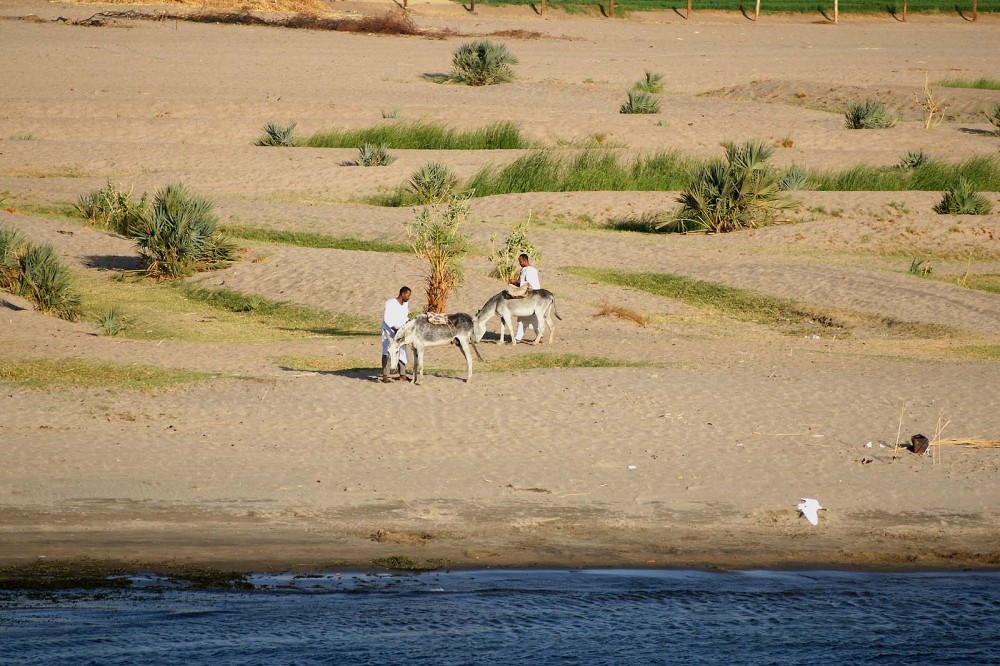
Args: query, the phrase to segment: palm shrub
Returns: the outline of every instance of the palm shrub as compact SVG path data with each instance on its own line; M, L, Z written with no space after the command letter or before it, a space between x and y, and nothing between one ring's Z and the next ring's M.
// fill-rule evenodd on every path
M636 82L633 86L633 90L656 94L662 92L663 88L663 76L660 74L646 71L643 79Z
M427 308L429 312L443 313L452 291L463 284L464 278L461 260L468 252L470 245L469 236L461 231L461 226L468 220L468 200L461 197L450 197L444 207L436 206L419 211L414 221L406 223L406 231L415 255L428 261L430 265L426 281Z
M357 160L357 164L364 167L379 166L386 166L396 161L396 157L388 152L388 148L386 144L366 143L359 148L359 154Z
M98 327L100 334L114 337L125 331L125 322L117 307L111 306L102 316L98 321Z
M13 251L12 261L14 284L10 285L13 292L31 301L41 312L50 313L70 321L76 320L80 314L80 296L74 289L70 269L61 263L53 247L47 244L39 245L25 243Z
M133 233L139 249L140 261L148 274L160 277L175 277L187 275L216 263L234 260L236 256L236 247L217 229L218 219L209 200L190 194L182 185L168 185L154 196L150 210L142 218Z
M449 167L442 163L432 162L422 166L412 174L408 182L409 189L416 200L420 203L430 204L441 203L453 196L458 185L458 180Z
M781 178L779 185L781 190L788 191L794 191L802 189L808 184L808 172L803 168L793 163L785 170L784 174Z
M649 93L644 91L627 91L627 101L620 108L620 113L625 114L655 114L660 112L660 105L659 100Z
M527 254L537 260L541 256L527 237L527 233L530 222L530 214L527 220L516 224L501 246L496 245L497 237L495 233L491 238L491 251L487 259L494 265L489 275L500 280L505 284L518 276L520 269L518 258L520 254Z
M932 209L939 214L951 214L984 215L990 213L992 209L992 204L987 198L977 192L971 182L964 178L960 178L954 186L943 193L942 200Z
M710 231L718 233L758 227L770 223L780 211L795 207L795 203L781 192L781 173L767 162L774 152L772 147L760 141L740 145L728 144L726 148L726 160L714 162L702 168L695 174L692 182L677 199L681 206L672 220L661 226L660 231Z
M148 206L147 196L145 192L137 203L132 197L132 191L119 190L109 180L106 187L91 193L80 196L74 207L89 222L94 225L109 229L123 236L131 236L131 230L142 216Z
M17 260L17 255L27 243L21 233L15 229L8 227L0 227L0 289L11 292L15 292L20 281Z
M852 129L879 129L892 127L897 121L887 113L882 101L867 99L862 102L851 103L845 113L846 127Z
M898 165L900 169L914 169L923 166L928 163L929 158L925 152L921 150L912 151L911 150L901 157Z
M453 54L451 79L472 86L481 86L507 82L513 80L514 74L511 65L518 64L518 59L508 51L506 45L486 40L477 40L460 45Z
M293 134L296 123L292 122L287 126L283 126L273 122L270 122L265 125L262 136L254 143L258 146L294 147L296 144Z

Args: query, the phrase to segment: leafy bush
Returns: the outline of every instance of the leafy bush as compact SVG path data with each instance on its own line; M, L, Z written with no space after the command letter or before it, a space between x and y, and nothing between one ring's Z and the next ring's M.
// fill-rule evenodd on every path
M808 182L808 172L804 169L792 163L786 170L780 181L780 189L786 191L795 191L805 188Z
M909 151L901 157L898 166L902 169L913 169L923 166L929 162L929 158L925 152L920 150L915 151Z
M450 293L464 282L464 275L460 261L469 250L470 238L459 229L468 217L468 202L465 198L450 197L443 212L438 206L421 210L414 221L406 224L406 230L415 255L419 258L428 260L430 264L426 285L427 307L429 312L444 313Z
M541 257L534 246L527 238L527 233L530 222L530 215L526 221L515 224L511 232L500 247L496 246L497 237L495 233L491 238L491 251L487 259L494 265L489 275L500 280L505 284L519 275L520 267L518 263L518 258L521 253L527 254L537 260Z
M663 91L663 76L660 74L646 71L643 79L636 82L633 86L633 90L638 91L657 94Z
M992 203L982 195L976 192L974 186L964 178L960 178L954 186L943 193L943 199L934 207L934 211L940 214L951 214L984 215L990 213L992 209Z
M869 99L859 103L855 102L849 105L845 115L847 128L854 129L879 129L892 127L897 122L887 112L882 102Z
M148 273L155 276L170 277L184 276L218 262L229 261L236 259L236 248L217 228L218 220L213 211L213 204L206 199L190 194L180 185L168 185L154 196L151 208L135 228L133 234L138 245L141 263Z
M433 162L424 165L412 174L408 182L408 186L415 199L420 203L442 203L454 195L458 185L458 179L447 165L441 163Z
M692 183L678 198L681 207L674 219L664 226L661 231L686 231L690 230L726 232L761 226L770 223L778 212L796 205L781 193L781 173L767 162L773 153L773 148L762 142L749 142L742 145L728 144L726 162L715 162L703 168L696 174Z
M145 192L138 202L133 201L131 191L118 190L109 180L106 187L86 195L80 196L74 207L92 224L109 229L123 236L131 236L131 230L144 213L148 206L147 198Z
M628 99L620 108L620 113L625 114L655 114L660 112L660 105L659 100L647 92L641 91L627 91Z
M486 40L477 40L460 45L453 54L451 79L472 86L488 85L513 81L514 75L511 65L518 64L518 59L508 51L506 45Z
M287 126L282 126L270 121L264 128L263 134L255 143L256 146L292 147L297 144L292 134L297 123L293 122Z
M72 321L77 319L80 313L80 298L73 288L71 271L62 264L51 245L35 245L28 242L14 229L0 228L0 289L14 293L31 301L41 311Z
M358 157L356 161L358 165L366 167L377 166L386 166L396 161L397 157L389 153L386 144L380 144L366 143L360 147Z

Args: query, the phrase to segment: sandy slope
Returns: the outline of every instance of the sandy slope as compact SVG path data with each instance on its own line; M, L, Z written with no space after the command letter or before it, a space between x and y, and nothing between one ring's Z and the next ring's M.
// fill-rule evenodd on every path
M930 255L939 273L1000 273L1000 214L974 219L943 218L930 212L937 193L800 193L799 223L728 236L652 237L599 230L608 217L672 208L675 193L530 193L474 200L469 229L478 248L531 212L544 284L558 294L561 315L556 344L541 350L652 363L649 367L479 372L468 386L447 370L428 377L424 388L372 383L378 340L327 336L283 342L202 343L98 338L93 327L0 306L0 358L80 357L221 372L236 378L154 393L4 388L0 393L0 560L92 556L261 566L350 561L397 554L469 564L679 564L740 566L784 563L997 566L1000 529L999 450L951 448L938 459L907 454L892 463L895 434L932 433L939 418L951 421L945 435L1000 436L997 363L958 355L957 347L1000 340L1000 296L908 275L910 259ZM379 110L398 108L402 119L439 119L467 128L509 117L547 144L603 134L630 153L664 148L717 156L724 140L792 138L795 147L776 149L775 162L809 165L890 164L911 148L952 160L997 151L997 140L976 132L987 125L964 116L929 133L914 119L890 130L859 134L843 129L840 114L782 103L778 93L751 101L702 93L770 81L772 90L855 94L857 86L893 87L899 100L919 91L924 77L997 75L997 20L985 16L976 26L944 17L921 17L904 26L887 20L850 18L834 29L805 17L769 17L756 27L729 15L704 14L689 25L673 14L631 16L626 22L554 15L542 20L516 9L483 9L472 17L453 4L415 5L417 23L471 33L518 28L541 31L546 38L510 41L521 60L518 83L481 90L435 85L420 75L444 70L458 39L436 40L187 24L131 23L102 29L0 20L0 55L8 65L0 92L0 185L18 205L67 202L112 180L142 191L180 180L214 199L226 223L400 240L412 210L369 207L356 199L397 185L426 160L445 160L465 177L488 162L513 160L518 152L405 151L385 170L341 166L353 150L267 149L250 145L266 120L298 120L300 131L383 122ZM404 282L418 288L423 266L407 255L254 245L252 255L264 258L197 278L204 283L376 319L380 303ZM926 340L861 326L849 336L802 337L759 324L740 323L670 299L593 284L560 269L570 265L675 273L792 298L816 306L958 329L952 339ZM104 232L21 213L0 212L0 221L53 246L80 270L133 254L132 243ZM667 74L666 112L655 119L617 115L624 88L647 68ZM455 310L475 311L497 288L481 255L467 260L468 282L451 300ZM94 7L17 1L3 5L3 15L86 16ZM652 315L650 327L594 316L605 301ZM813 495L829 508L818 529L797 518L794 503ZM289 369L281 357L324 358L347 369L323 374ZM486 359L507 359L541 351L484 344ZM431 366L460 367L457 351L432 351ZM384 5L342 5L369 13Z

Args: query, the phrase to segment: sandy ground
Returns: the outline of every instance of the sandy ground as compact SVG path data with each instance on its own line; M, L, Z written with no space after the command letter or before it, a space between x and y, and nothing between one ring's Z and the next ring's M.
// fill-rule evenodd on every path
M652 366L480 373L467 385L448 369L428 376L423 387L371 382L379 356L377 338L323 336L277 342L195 342L99 337L92 322L68 323L28 310L0 306L0 359L47 357L134 362L223 373L224 379L156 392L0 387L0 562L87 557L260 567L365 565L371 558L398 555L465 566L539 565L1000 567L1000 449L942 448L934 457L892 452L895 441L950 421L944 436L1000 439L1000 365L957 353L959 348L1000 343L1000 296L907 274L913 257L932 257L937 274L1000 273L1000 214L964 219L934 215L935 192L801 192L797 223L726 236L653 237L599 229L612 216L673 208L675 192L515 194L474 200L468 229L479 248L531 213L543 284L557 294L561 316L555 343L538 348L481 345L488 360L540 352L577 353ZM395 187L417 166L436 158L466 177L486 163L512 161L518 151L399 151L399 161L381 170L344 167L354 150L257 148L251 145L266 121L296 121L300 132L378 124L383 109L398 109L400 119L442 120L463 128L511 118L533 139L552 145L600 135L628 154L664 149L715 157L726 140L792 140L793 147L776 149L775 162L818 167L894 163L909 149L952 160L993 153L1000 147L977 109L1000 101L1000 92L947 90L955 115L935 131L925 131L913 103L928 78L998 76L1000 20L916 16L909 22L848 16L836 27L807 16L767 17L755 26L736 14L631 14L626 21L552 13L543 20L524 8L482 8L475 14L438 2L411 4L417 24L471 34L514 29L538 31L541 38L508 41L521 62L516 83L479 89L433 84L421 75L445 71L459 38L429 39L177 23L127 22L104 28L0 19L0 186L15 210L0 213L0 223L53 246L83 274L104 280L110 273L92 267L131 261L133 244L109 233L17 210L71 201L111 180L141 191L180 181L215 200L224 223L399 240L413 211L361 205L359 198ZM424 265L407 255L254 245L243 263L197 278L205 283L377 320L381 304L404 282L418 289ZM675 273L781 296L867 320L849 335L809 334L736 321L669 299L591 283L562 269L570 265ZM859 133L845 130L837 103L876 91L903 117L895 129ZM647 69L665 73L664 113L653 117L618 115L624 89ZM498 288L482 255L467 259L468 280L449 308L473 312ZM19 1L3 3L0 15L83 18L102 7ZM287 368L283 357L325 358L347 369L315 373ZM650 326L595 316L604 302L650 315ZM798 517L794 504L809 495L827 507L817 528ZM443 369L462 366L458 350L437 349L428 362ZM374 14L392 5L343 2L337 10ZM929 338L925 325L950 326L951 338ZM871 324L884 316L913 329Z

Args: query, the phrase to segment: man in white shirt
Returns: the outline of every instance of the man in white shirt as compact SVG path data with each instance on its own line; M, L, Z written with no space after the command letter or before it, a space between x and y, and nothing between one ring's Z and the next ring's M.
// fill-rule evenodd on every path
M541 289L538 270L530 264L530 257L523 253L518 256L518 262L521 268L518 278L509 282L516 288L508 287L508 293L515 298L522 297L527 293L528 289L535 290ZM524 323L519 319L515 337L517 341L522 341L524 333ZM536 318L533 316L528 319L528 324L533 330L537 338L538 335L538 324Z
M389 299L385 302L382 325L382 381L387 382L391 381L390 375L392 371L398 370L398 380L406 380L406 370L407 354L405 345L400 350L398 369L389 368L389 359L388 350L390 342L399 328L406 324L409 319L409 306L408 302L411 296L410 287L402 286L399 291L397 297Z

